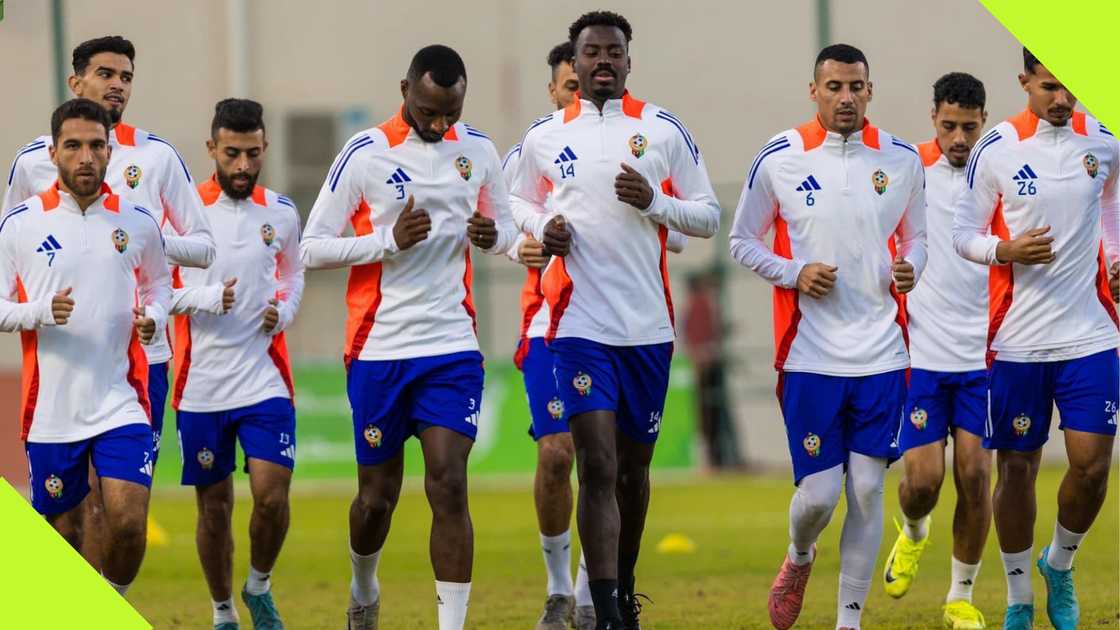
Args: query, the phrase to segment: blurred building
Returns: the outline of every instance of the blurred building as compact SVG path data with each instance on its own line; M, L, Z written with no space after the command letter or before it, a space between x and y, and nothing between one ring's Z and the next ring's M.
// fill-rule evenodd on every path
M547 50L567 37L568 24L586 10L608 8L626 15L633 25L631 92L666 107L687 122L702 151L725 212L721 236L710 241L690 240L686 253L672 257L674 292L683 298L685 274L718 261L727 264L726 233L744 177L758 148L777 131L805 122L815 111L807 96L812 62L818 48L818 9L829 5L831 40L859 45L869 57L874 96L869 115L876 124L915 143L931 138L931 85L943 72L969 71L987 83L992 123L1020 110L1026 100L1015 78L1022 66L1018 44L977 1L953 0L938 3L859 0L752 2L641 0L551 3L509 0L416 4L355 0L334 0L314 3L292 0L201 0L189 2L63 1L62 46L66 67L74 44L105 34L123 34L137 45L136 80L125 120L175 143L197 178L210 174L204 146L215 101L228 96L251 97L265 104L270 152L262 183L294 197L305 216L337 150L351 133L387 119L400 104L399 82L414 51L429 43L445 43L459 50L468 65L469 85L464 119L491 135L501 152L517 141L529 121L547 111ZM56 92L51 2L40 0L10 0L0 27L0 58L7 60L0 160L5 166L21 145L46 131ZM749 272L732 268L726 277L725 313L731 328L728 378L742 418L770 418L770 422L752 422L740 431L755 457L768 455L781 427L774 401L769 287ZM298 323L287 332L295 360L341 360L344 272L311 272ZM477 256L476 301L484 352L493 360L512 355L519 322L518 290L524 272L504 259ZM0 335L0 369L18 367L18 335Z

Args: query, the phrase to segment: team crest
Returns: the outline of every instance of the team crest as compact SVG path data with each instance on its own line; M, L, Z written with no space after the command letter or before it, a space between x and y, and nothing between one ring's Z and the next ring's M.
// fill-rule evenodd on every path
M820 437L810 432L803 440L803 446L810 457L816 457L820 455L821 441Z
M579 371L572 381L573 386L581 396L586 396L591 392L592 384L592 380L591 376Z
M205 470L209 470L213 467L215 460L214 453L209 449L205 447L198 451L196 458L201 467Z
M112 232L112 240L114 245L118 252L123 253L126 251L129 241L129 235L123 230L118 228Z
M1099 160L1091 153L1087 153L1083 159L1083 164L1088 174L1091 178L1095 178L1099 171Z
M64 485L62 480L52 473L44 482L44 486L51 499L59 499L63 493Z
M1031 424L1031 420L1026 414L1021 414L1013 419L1012 423L1015 434L1019 437L1025 436L1029 431Z
M124 177L127 185L133 189L137 188L141 180L142 172L140 168L137 165L134 164L127 166L124 172Z
M547 405L547 409L553 419L558 421L562 418L564 411L564 406L562 401L558 398L553 398Z
M923 409L915 407L910 414L910 421L915 428L920 431L926 427L928 420L928 413Z
M470 180L472 173L472 162L465 156L460 155L454 162L455 167L464 180Z
M275 238L275 230L270 224L264 223L259 230L263 241L266 246L271 246Z
M879 169L872 174L871 178L874 189L880 196L885 193L889 184L889 178L886 173Z
M629 139L629 146L632 154L637 158L641 158L648 147L648 141L646 137L640 133L637 133Z
M363 436L371 448L379 448L382 442L383 435L381 430L373 424L367 424L363 432Z

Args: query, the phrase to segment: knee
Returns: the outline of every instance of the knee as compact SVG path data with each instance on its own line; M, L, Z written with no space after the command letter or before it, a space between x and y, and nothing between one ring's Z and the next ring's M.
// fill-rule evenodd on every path
M797 491L796 500L799 508L804 516L814 521L830 517L838 503L842 487L840 483L827 485L822 484L808 485L804 481Z
M978 504L986 501L991 490L990 471L988 467L981 463L970 463L957 465L955 473L959 499L971 504Z
M374 488L360 488L359 492L353 502L352 509L358 513L363 521L370 522L378 522L391 516L396 504L396 497L385 492L381 492Z
M1001 485L1028 486L1033 486L1033 482L1037 474L1038 464L1032 457L1015 454L1007 454L1001 453L998 463L999 478Z
M269 521L278 521L283 519L288 511L288 498L286 493L282 491L270 491L255 498L254 503L254 511L260 516Z
M1088 461L1070 462L1069 475L1081 485L1087 489L1103 490L1106 486L1111 465L1110 458L1098 458Z
M849 501L853 501L857 503L861 509L866 510L870 508L877 503L881 503L884 492L883 481L882 476L876 475L874 476L849 476L848 482L850 489Z
M204 528L211 531L224 529L229 527L233 509L233 502L232 497L220 497L222 498L209 499L200 503L199 510L199 517L200 525Z
M916 475L907 478L907 484L910 495L914 501L923 505L928 505L936 502L939 495L942 483L942 479L931 475Z
M579 457L579 475L581 491L587 490L593 492L599 491L613 493L618 476L618 466L614 452L603 449L595 449L589 448L581 450Z
M553 441L543 442L538 445L538 469L542 477L549 483L557 484L568 482L570 476L574 458L574 450L571 445Z
M146 514L130 513L115 516L110 526L113 533L113 538L115 542L128 545L142 545L146 538L146 527L147 523Z
M425 485L428 498L433 511L445 513L452 513L465 512L467 507L467 481L465 468L438 467L429 469L426 474Z

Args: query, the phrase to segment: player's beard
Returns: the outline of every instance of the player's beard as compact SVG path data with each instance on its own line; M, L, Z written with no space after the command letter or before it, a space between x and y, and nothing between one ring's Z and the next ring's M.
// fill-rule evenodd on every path
M116 125L120 123L123 116L123 110L113 107L106 107L107 112L109 115L112 125Z
M99 191L103 182L107 167L106 163L99 168L93 167L93 177L87 177L81 180L72 172L58 171L59 177L66 189L70 191L73 196L78 197L88 197Z
M244 174L248 179L247 185L242 191L234 187L234 178L230 176L218 169L216 172L218 183L225 194L232 199L237 200L242 200L250 197L256 185L257 180L259 176L259 172L255 174Z

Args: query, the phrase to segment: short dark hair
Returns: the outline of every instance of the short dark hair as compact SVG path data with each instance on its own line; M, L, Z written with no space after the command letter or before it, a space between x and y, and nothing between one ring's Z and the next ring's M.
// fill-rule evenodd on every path
M609 11L592 11L582 15L569 26L569 41L574 45L580 34L585 28L593 26L605 26L618 28L624 36L628 45L632 39L632 28L628 20L620 14Z
M453 49L447 46L438 44L424 47L415 54L410 64L407 74L408 81L416 82L429 72L433 81L438 85L445 88L453 87L460 79L467 81L465 65L460 55Z
M842 63L848 64L861 63L865 66L868 76L870 72L869 63L863 52L859 49L853 46L846 44L834 44L825 47L818 54L814 63L813 71L815 76L817 71L825 61L832 60Z
M118 35L113 35L93 39L82 42L72 51L72 67L76 75L83 75L88 67L93 56L100 53L107 52L125 55L134 66L135 62L135 48L130 41Z
M550 51L547 58L547 63L554 72L560 64L566 62L571 63L574 58L574 44L569 40L556 45Z
M933 85L935 109L940 107L942 103L953 103L963 108L972 109L984 109L986 102L986 93L983 83L975 77L969 74L961 72L951 72L940 77Z
M54 110L51 116L51 131L53 143L57 144L64 121L72 119L80 119L100 123L105 129L106 139L108 139L109 131L112 125L110 116L106 109L94 101L83 98L75 98L65 102Z
M211 137L216 138L219 129L226 129L238 133L247 133L259 130L264 131L263 108L261 104L255 101L247 99L227 98L216 104L211 126Z
M1024 45L1023 50L1024 69L1026 73L1033 74L1036 66L1044 64L1028 49Z

